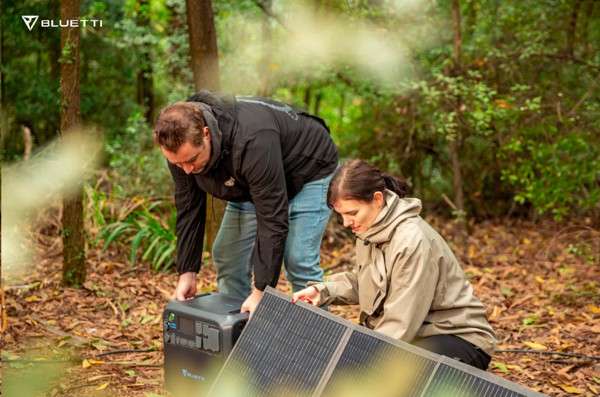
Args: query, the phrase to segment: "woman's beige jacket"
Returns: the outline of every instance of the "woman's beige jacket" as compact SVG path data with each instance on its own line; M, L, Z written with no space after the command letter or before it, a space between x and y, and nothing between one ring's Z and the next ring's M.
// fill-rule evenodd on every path
M316 286L320 293L321 302L325 304L360 304L360 323L391 337L408 342L421 338L442 334L453 334L470 342L491 355L495 345L495 335L487 320L484 305L475 297L473 289L456 258L443 238L425 221L420 217L421 201L414 198L400 198L393 191L385 190L385 205L367 232L359 234L355 245L357 265L355 271L336 274Z

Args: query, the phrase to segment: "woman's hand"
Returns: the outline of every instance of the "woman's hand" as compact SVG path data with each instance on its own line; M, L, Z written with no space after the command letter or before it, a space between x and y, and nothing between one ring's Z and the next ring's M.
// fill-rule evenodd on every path
M318 306L320 302L320 293L316 286L311 286L304 289L293 294L292 303L296 303L298 301L303 301L312 305Z
M251 293L243 303L241 307L241 312L248 312L250 318L252 317L254 312L264 293L261 291L253 288Z

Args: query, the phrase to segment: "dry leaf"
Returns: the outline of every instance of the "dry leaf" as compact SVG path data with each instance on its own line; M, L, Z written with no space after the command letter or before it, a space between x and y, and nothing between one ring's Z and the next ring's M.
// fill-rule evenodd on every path
M570 385L564 384L559 384L558 386L566 392L572 394L583 394L584 392L584 391L576 387Z
M600 314L600 307L596 306L592 304L588 304L586 307L586 309L590 312L594 314Z
M107 382L97 387L95 390L102 390L106 389L109 385L109 382Z
M523 344L530 348L534 350L538 350L540 351L547 350L547 348L546 346L539 343L526 341L528 342L523 342Z

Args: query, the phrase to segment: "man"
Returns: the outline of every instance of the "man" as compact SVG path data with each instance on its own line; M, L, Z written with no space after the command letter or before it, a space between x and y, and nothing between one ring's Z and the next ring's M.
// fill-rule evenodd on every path
M285 104L266 99L250 97L225 98L203 91L182 102L178 102L162 110L155 125L154 138L167 160L175 185L177 252L177 269L180 274L175 294L177 300L191 299L196 293L196 274L200 269L203 246L207 192L228 202L223 220L213 246L213 259L216 269L219 292L245 298L241 311L253 313L267 285L276 286L283 261L294 292L304 288L309 281L321 281L323 273L319 264L320 243L330 214L326 201L328 183L337 166L338 154L325 123L319 118L296 110Z

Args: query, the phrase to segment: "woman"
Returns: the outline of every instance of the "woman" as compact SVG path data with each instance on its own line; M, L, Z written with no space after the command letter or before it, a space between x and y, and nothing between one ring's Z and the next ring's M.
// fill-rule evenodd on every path
M352 160L337 170L330 184L327 198L329 206L342 216L344 226L350 228L357 237L355 248L357 267L354 271L334 275L325 282L314 284L294 294L293 301L304 300L316 305L337 304L360 304L360 324L389 336L459 360L484 370L488 367L495 342L494 333L486 318L485 308L477 298L458 261L442 237L420 216L421 202L414 198L404 198L407 185L360 160Z

